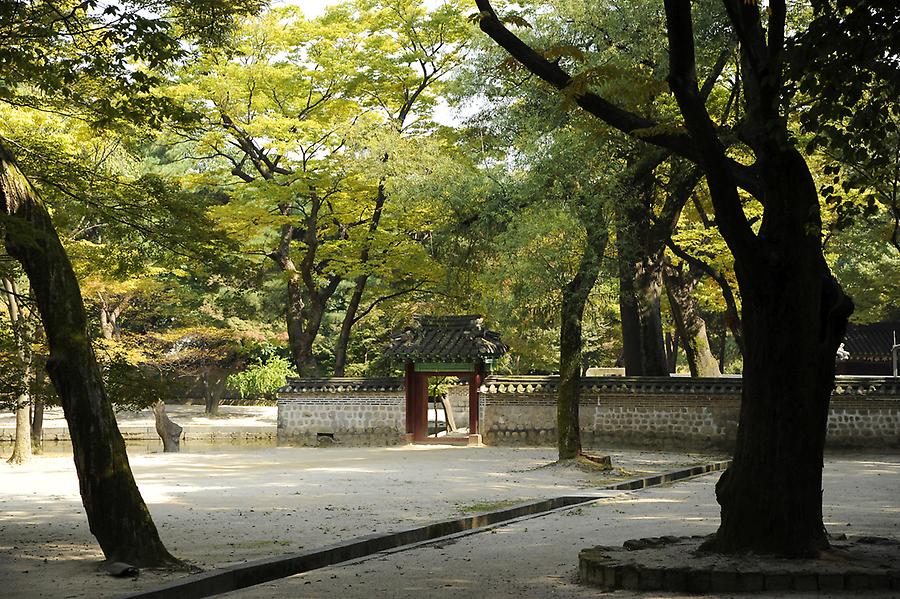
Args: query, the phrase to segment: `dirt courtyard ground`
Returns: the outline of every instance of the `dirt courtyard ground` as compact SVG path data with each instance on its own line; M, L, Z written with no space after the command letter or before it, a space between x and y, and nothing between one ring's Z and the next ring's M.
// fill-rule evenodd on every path
M598 501L516 521L475 534L462 534L403 550L384 553L235 591L224 596L230 599L371 599L375 597L396 597L422 599L445 599L449 597L474 597L494 599L687 599L698 595L627 591L605 592L578 584L576 577L579 550L596 545L620 545L628 539L666 535L704 535L715 531L719 521L714 489L719 474L711 474L675 484L618 494ZM825 459L823 517L830 534L865 535L900 538L900 456L833 455ZM840 593L801 593L705 594L703 599L848 599L864 596L868 599L897 599L899 591L864 591ZM832 564L844 559L853 559L830 556Z
M528 500L570 494L586 494L615 480L717 460L723 457L634 451L610 452L618 469L612 476L550 466L556 457L553 449L474 448L439 446L414 446L391 448L288 448L193 444L180 454L146 453L146 444L130 447L130 460L139 485L165 543L175 555L203 569L321 546L375 532L385 532ZM19 468L0 463L0 586L4 597L106 597L152 587L176 575L144 571L138 579L115 579L96 571L102 556L90 532L84 515L71 456L61 453L48 453Z

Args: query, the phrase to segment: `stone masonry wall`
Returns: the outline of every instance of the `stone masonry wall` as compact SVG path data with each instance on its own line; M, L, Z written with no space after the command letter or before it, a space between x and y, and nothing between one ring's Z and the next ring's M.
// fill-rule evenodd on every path
M582 440L584 447L631 446L649 448L671 448L731 450L736 433L740 406L741 379L737 378L694 379L685 377L634 378L618 377L586 377L583 381L580 409ZM348 445L394 445L405 441L405 405L402 379L293 379L278 393L278 444L316 445L329 440ZM480 429L486 445L556 445L556 376L490 376L485 382L480 391ZM900 449L900 380L887 377L838 377L832 397L827 443L831 448L863 448ZM469 411L465 387L452 388L449 393L459 427Z
M582 443L586 447L634 446L645 447L731 450L735 438L740 407L741 380L737 378L697 379L677 377L662 378L589 377L583 380L580 408ZM556 377L517 376L513 377L488 377L481 391L481 428L486 444L503 445L552 445L556 443ZM840 377L832 397L827 443L831 448L854 448L863 447L900 448L900 381L888 378Z
M278 393L277 439L279 445L300 445L313 446L332 442L345 445L380 446L401 444L405 439L405 404L402 379L291 379Z

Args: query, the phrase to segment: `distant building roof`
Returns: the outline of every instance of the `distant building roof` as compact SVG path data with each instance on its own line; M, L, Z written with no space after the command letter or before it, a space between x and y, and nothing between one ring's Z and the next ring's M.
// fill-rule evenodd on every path
M855 360L881 362L889 362L891 358L891 352L894 342L894 332L897 333L898 342L900 342L900 322L880 322L866 325L849 324L844 340L844 348L850 355L849 360Z
M483 328L483 318L479 315L439 316L415 315L414 324L398 334L392 336L390 345L386 351L386 355L398 359L422 362L469 363L482 359L489 359L501 356L508 351L508 347L502 343L499 333Z

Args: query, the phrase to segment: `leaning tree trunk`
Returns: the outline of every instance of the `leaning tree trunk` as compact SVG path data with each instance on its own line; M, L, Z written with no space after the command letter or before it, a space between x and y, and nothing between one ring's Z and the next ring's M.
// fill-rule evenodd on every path
M560 341L560 373L557 408L558 449L560 460L576 458L581 452L579 407L580 397L583 337L582 332L583 317L588 298L598 278L608 238L606 219L598 218L586 223L588 239L575 276L562 290Z
M126 562L136 566L155 566L178 563L164 547L133 478L123 440L117 426L112 406L107 396L89 337L85 311L77 279L47 211L5 147L0 144L0 205L5 213L5 243L8 253L21 263L29 279L45 330L50 353L47 370L60 398L69 428L80 489L91 530L109 560Z
M348 348L353 326L354 326L356 317L368 279L368 275L360 275L355 280L354 285L354 289L349 302L342 322L340 331L335 346L335 355L334 376L342 378L345 374Z
M354 282L354 289L347 307L335 348L335 361L334 374L339 377L344 376L346 367L347 351L353 326L356 324L359 307L369 278L367 274L357 276ZM364 265L369 261L371 238L378 229L387 197L384 181L380 181L377 190L372 218L368 228L368 237L360 254L360 263ZM387 154L383 161L387 161Z
M822 468L828 413L835 372L835 356L854 306L826 267L818 231L818 201L815 186L802 156L790 149L768 161L764 179L767 211L759 236L766 249L755 254L737 253L735 264L743 300L742 311L745 349L741 411L733 464L717 483L716 494L721 507L721 525L710 547L719 551L772 553L795 557L812 556L829 546L822 518Z
M688 270L667 265L663 273L664 280L670 308L679 338L684 349L690 372L692 377L716 377L721 376L718 363L711 350L706 326L693 295L697 280L696 276Z

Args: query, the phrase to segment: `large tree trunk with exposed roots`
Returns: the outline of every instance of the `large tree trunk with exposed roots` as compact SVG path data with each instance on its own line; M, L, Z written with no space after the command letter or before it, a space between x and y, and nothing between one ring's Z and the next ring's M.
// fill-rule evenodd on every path
M0 144L0 205L5 215L5 245L9 254L21 263L28 277L43 324L50 352L47 369L60 398L69 428L81 494L91 530L108 559L126 562L136 566L158 566L178 563L164 547L133 478L123 440L117 426L112 406L107 396L89 337L85 311L77 279L47 211L5 147Z

